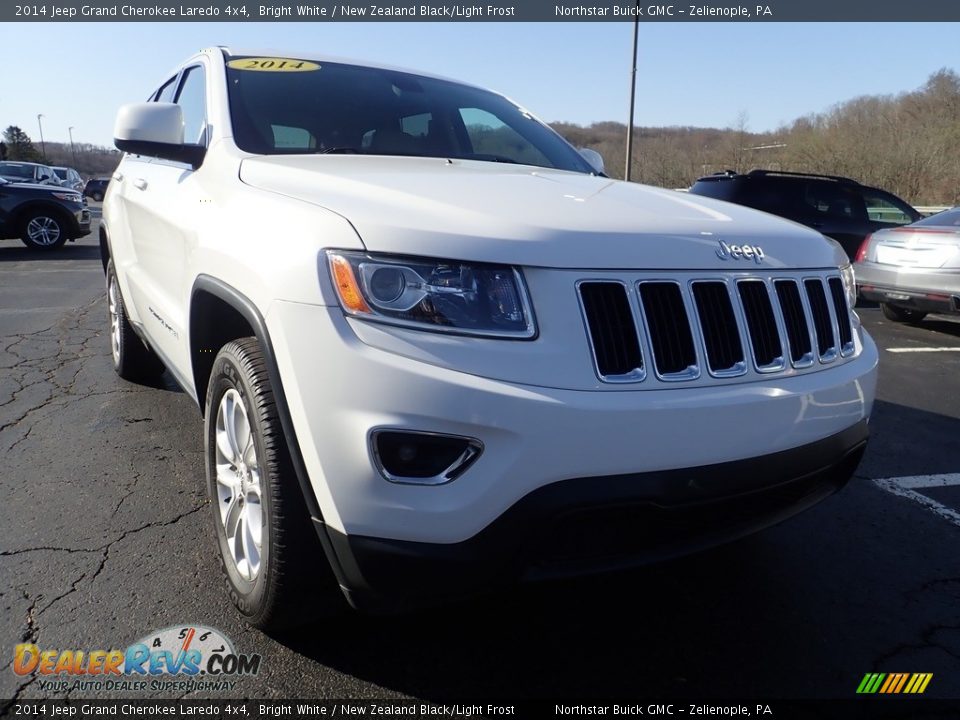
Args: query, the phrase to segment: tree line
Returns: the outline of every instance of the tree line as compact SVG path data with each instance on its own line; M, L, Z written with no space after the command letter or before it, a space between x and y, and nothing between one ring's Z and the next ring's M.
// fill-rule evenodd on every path
M26 132L16 126L8 126L3 132L0 142L0 160L14 160L43 163L53 166L73 167L85 178L91 178L111 175L119 162L121 154L116 149L85 143L73 143L45 142L41 147L37 146Z
M744 112L726 129L688 127L635 127L631 179L660 187L687 188L700 176L729 169L739 172L759 168L846 176L891 191L916 205L960 205L960 74L945 68L933 73L918 90L894 96L864 96L837 104L825 112L807 115L768 134L748 132L749 118ZM584 127L567 123L556 123L552 126L577 147L591 147L603 155L609 176L624 177L626 124L603 122Z

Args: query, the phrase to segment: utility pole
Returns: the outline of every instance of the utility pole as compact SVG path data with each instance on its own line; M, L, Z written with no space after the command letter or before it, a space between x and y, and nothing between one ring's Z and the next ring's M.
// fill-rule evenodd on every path
M629 115L627 126L626 150L625 165L625 180L630 182L632 160L633 138L637 63L638 38L639 22L639 1L635 6L633 41L631 61Z
M73 158L74 164L75 166L77 163L77 158L72 134L73 126L68 127L69 138L70 137L71 150Z
M45 148L45 144L43 136L42 125L41 119L45 116L39 113L37 116L41 142L42 152L43 161L46 162Z

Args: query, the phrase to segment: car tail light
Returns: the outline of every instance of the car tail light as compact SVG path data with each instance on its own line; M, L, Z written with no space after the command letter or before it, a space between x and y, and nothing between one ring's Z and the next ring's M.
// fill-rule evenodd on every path
M868 247L870 242L872 238L872 234L868 234L861 244L859 248L855 258L855 262L861 262L866 260Z

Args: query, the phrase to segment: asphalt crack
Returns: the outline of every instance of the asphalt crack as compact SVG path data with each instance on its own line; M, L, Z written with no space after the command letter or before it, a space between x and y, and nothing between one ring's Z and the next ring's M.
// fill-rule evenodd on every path
M879 672L895 658L907 652L935 648L941 650L960 661L960 653L946 645L936 640L936 635L941 632L953 630L960 630L960 624L955 625L940 623L934 623L923 629L920 634L920 642L907 642L898 644L878 658L874 664L874 670Z
M39 628L37 624L37 616L39 613L37 610L37 599L31 598L30 594L25 591L21 590L21 593L24 599L30 602L26 615L26 628L21 637L23 642L32 643L36 643L39 632Z

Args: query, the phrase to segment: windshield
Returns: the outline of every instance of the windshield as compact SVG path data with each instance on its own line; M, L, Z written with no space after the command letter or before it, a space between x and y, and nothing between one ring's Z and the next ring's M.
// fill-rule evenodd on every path
M595 172L579 153L555 132L501 96L477 88L401 72L335 63L321 64L295 60L273 62L295 63L305 69L295 72L264 71L269 59L233 58L227 64L230 107L235 141L242 150L259 154L332 153L439 157L515 163L588 173Z
M915 226L929 226L952 227L960 227L960 207L949 210L943 211L914 223Z
M66 168L53 168L54 172L60 180L66 180L68 175Z
M4 162L0 162L0 174L8 177L12 177L33 180L33 167L31 166Z

